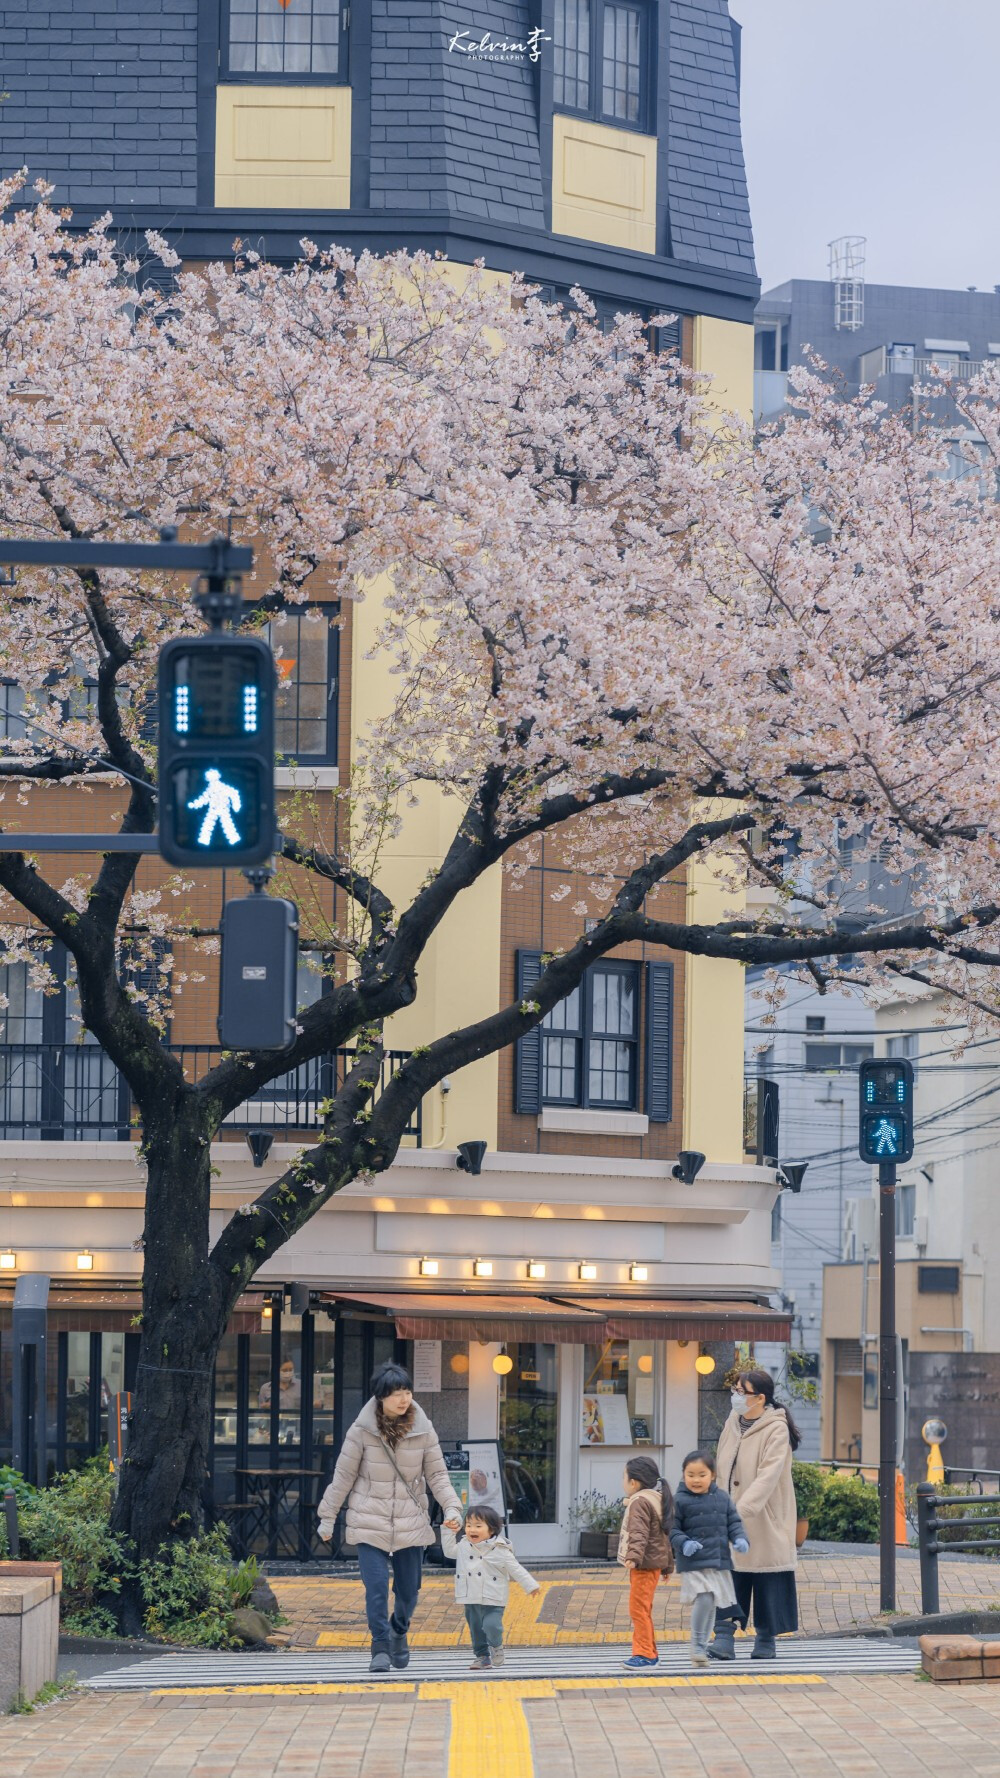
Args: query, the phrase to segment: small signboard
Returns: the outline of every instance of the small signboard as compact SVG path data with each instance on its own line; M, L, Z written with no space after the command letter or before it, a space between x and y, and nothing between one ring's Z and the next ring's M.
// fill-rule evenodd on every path
M414 1392L417 1396L441 1393L442 1358L442 1343L438 1340L415 1340L413 1344L413 1384Z
M499 1440L467 1440L462 1447L468 1459L468 1492L467 1511L475 1511L477 1506L488 1506L498 1513L506 1526L507 1514L501 1446Z
M108 1425L108 1435L111 1466L116 1476L127 1448L128 1436L128 1420L131 1410L131 1393L118 1392L113 1395L109 1404Z

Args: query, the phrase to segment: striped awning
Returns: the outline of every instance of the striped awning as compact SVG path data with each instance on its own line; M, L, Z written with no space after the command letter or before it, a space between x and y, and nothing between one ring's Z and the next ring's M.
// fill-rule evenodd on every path
M620 1297L616 1298L586 1298L586 1305L589 1310L606 1318L606 1336L613 1339L714 1341L766 1341L787 1342L790 1330L790 1315L747 1300L700 1300Z
M393 1319L399 1339L475 1340L485 1344L524 1340L563 1344L600 1342L604 1334L603 1320L584 1306L525 1295L428 1294L390 1295L342 1292L323 1293L324 1298L360 1312L380 1312Z
M472 1340L488 1343L520 1340L564 1344L594 1344L610 1339L720 1341L788 1341L791 1317L749 1300L722 1301L621 1297L546 1298L524 1295L342 1293L322 1292L323 1301L334 1302L355 1313L383 1315L394 1320L398 1338Z

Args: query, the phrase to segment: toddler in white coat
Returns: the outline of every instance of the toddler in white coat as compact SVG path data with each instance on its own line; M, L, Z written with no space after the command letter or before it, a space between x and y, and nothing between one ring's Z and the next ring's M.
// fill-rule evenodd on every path
M484 1506L471 1509L466 1514L463 1537L459 1539L447 1521L442 1528L442 1547L445 1557L456 1562L456 1598L464 1607L474 1650L473 1671L502 1666L504 1660L503 1637L503 1614L509 1595L510 1583L513 1579L529 1594L539 1589L539 1583L518 1562L511 1545L503 1534L503 1521L493 1509Z

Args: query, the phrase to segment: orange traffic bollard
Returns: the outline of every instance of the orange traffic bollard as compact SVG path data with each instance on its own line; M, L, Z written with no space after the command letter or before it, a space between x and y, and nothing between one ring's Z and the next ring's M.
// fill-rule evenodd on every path
M895 1520L896 1526L895 1541L897 1545L907 1546L909 1539L905 1503L905 1488L903 1475L901 1471L897 1469L896 1476L895 1503Z

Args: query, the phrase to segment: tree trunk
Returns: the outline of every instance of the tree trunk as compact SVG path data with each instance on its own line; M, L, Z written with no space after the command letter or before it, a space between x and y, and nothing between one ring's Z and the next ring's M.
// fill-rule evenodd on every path
M142 1332L127 1446L111 1528L128 1537L139 1560L150 1558L169 1540L202 1529L210 1444L213 1370L231 1304L241 1287L234 1279L232 1292L221 1289L217 1271L208 1263L210 1169L209 1144L183 1114L146 1138L147 1176ZM133 1634L142 1627L142 1601L134 1583L106 1602L117 1612L121 1631Z

